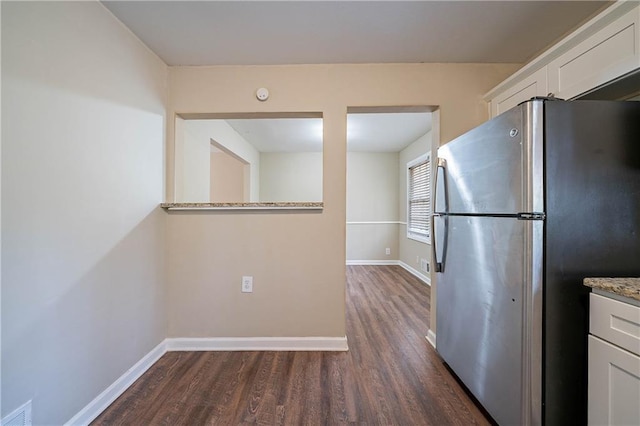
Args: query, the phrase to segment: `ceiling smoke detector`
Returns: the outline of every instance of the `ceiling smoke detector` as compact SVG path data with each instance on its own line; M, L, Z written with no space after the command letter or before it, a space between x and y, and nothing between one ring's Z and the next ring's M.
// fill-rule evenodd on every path
M268 99L269 95L269 91L265 88L258 88L256 92L256 96L259 101L265 101Z

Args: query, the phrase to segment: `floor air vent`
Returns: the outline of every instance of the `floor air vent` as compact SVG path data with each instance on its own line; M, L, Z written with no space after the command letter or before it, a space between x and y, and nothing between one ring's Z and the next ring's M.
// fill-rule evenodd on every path
M2 419L2 426L31 426L31 400L26 403Z

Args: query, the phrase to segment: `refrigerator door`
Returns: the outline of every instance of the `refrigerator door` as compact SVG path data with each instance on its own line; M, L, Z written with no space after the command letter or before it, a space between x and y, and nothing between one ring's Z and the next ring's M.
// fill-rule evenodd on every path
M437 351L499 425L531 424L531 412L539 413L540 407L531 407L539 403L540 383L531 383L532 377L540 377L539 356L534 353L541 348L532 344L534 338L540 339L534 331L533 323L540 320L540 312L535 312L532 300L536 291L541 298L540 266L543 222L500 217L448 216L445 243L444 272L438 276L437 319ZM436 227L434 233L443 232L442 227Z
M547 425L587 424L587 338L589 323L589 290L582 285L584 277L627 277L640 276L640 102L575 101L562 103L547 103L545 115L547 140L546 150L547 212L545 236L545 334L544 347L548 348L545 360L545 420Z
M527 102L487 122L446 144L438 149L438 171L436 179L435 213L496 215L514 215L520 213L543 212L542 134L543 116L543 101L538 100Z

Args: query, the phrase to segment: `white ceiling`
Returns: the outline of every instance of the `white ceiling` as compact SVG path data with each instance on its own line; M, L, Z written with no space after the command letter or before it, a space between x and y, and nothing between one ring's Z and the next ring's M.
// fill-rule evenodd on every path
M352 63L490 62L523 63L607 5L602 1L481 1L366 1L243 1L158 1L102 1L108 9L169 65L260 65L283 64ZM394 113L390 114L348 114L348 150L353 151L397 152L431 129L431 113ZM278 151L321 150L321 120L253 120L227 120L239 133L263 152Z
M103 1L106 7L169 65L234 65L348 63L491 62L523 63L605 6L603 1L297 1L136 1Z
M431 113L425 112L398 112L396 113L350 113L347 117L347 150L352 151L377 152L398 152L428 132L431 128ZM323 139L323 124L321 118L287 118L267 119L229 119L225 120L229 125L260 152L321 152Z
M323 123L321 118L279 118L277 119L230 119L226 120L229 125L260 152L322 152Z
M385 113L347 114L347 151L382 152L398 152L431 130L431 113L420 112L404 113Z

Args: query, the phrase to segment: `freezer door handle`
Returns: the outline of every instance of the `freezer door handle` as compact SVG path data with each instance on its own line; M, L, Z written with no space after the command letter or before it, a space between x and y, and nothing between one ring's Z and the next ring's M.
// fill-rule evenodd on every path
M446 180L446 160L443 158L437 158L437 167L435 179L436 179L435 184L434 209L435 213L448 213L448 198Z
M433 214L431 223L432 235L432 244L434 255L435 272L444 272L444 266L446 255L447 227L449 217L438 214Z

